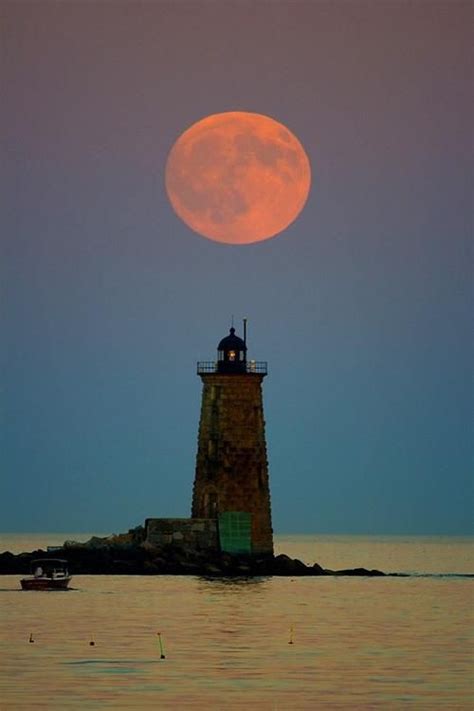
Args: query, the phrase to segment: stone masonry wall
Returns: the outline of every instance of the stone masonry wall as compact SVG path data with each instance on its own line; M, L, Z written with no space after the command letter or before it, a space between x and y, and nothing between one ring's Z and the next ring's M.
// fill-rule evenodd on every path
M145 522L145 542L150 545L160 547L171 544L175 548L195 550L218 550L217 520L208 519L160 518L161 519L149 518Z
M258 374L202 374L203 390L192 511L193 518L212 518L223 512L234 511L248 512L252 514L252 553L273 553L273 541L271 517L269 483L262 395L262 376Z

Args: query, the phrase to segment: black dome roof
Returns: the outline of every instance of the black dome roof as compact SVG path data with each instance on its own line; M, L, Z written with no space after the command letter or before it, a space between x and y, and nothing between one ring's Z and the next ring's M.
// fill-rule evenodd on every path
M220 341L217 349L220 351L227 351L231 350L240 351L247 351L245 343L242 339L235 335L235 330L232 326L230 329L230 335L227 336Z

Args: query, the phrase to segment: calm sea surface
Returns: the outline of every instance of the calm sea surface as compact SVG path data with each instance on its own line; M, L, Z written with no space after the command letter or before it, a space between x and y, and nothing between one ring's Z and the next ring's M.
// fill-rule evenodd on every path
M473 580L462 576L473 572L472 539L428 537L279 536L276 551L330 568L362 567L417 574L406 578L271 578L247 580L210 580L196 577L78 576L73 579L73 590L66 592L28 592L19 590L18 576L0 576L0 709L275 709L473 709ZM0 535L0 550L18 552L61 543L66 539L86 540L91 534ZM161 633L166 659L161 660L157 631Z

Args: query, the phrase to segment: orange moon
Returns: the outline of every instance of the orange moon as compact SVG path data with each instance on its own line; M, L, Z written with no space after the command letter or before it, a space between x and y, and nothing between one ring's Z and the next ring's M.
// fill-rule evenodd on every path
M296 219L305 205L311 184L311 170L309 160L300 142L286 126L265 115L239 111L210 115L195 123L182 133L173 146L167 160L165 176L166 191L174 211L192 230L211 240L232 244L247 244L265 240L277 235Z

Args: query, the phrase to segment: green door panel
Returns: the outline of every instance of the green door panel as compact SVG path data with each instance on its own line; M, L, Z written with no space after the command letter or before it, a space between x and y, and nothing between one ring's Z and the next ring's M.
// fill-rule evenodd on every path
M246 512L225 512L218 515L220 547L222 551L235 554L251 554L251 514Z

